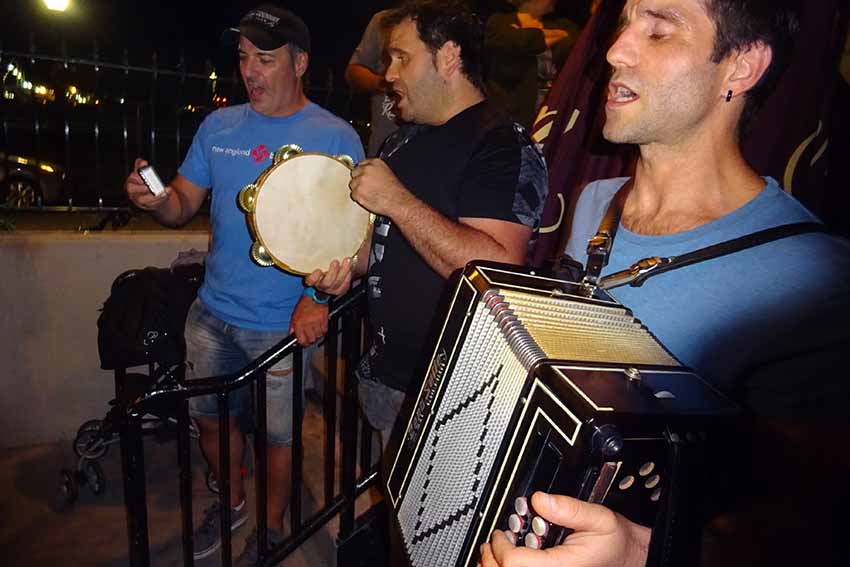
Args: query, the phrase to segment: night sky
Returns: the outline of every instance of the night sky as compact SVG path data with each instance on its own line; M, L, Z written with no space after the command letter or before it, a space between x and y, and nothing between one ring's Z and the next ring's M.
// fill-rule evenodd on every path
M174 68L182 51L188 61L215 60L220 57L219 36L223 29L236 25L245 12L256 5L258 1L206 2L195 0L146 1L122 0L72 0L72 10L63 14L46 11L41 0L15 0L21 7L13 14L5 13L0 26L0 37L5 50L28 51L33 40L38 52L61 55L60 38L64 38L69 56L91 58L97 41L99 58L119 63L126 47L131 63L148 61L151 53L156 49L162 66ZM343 61L353 48L372 13L384 7L386 0L359 0L353 3L341 2L284 2L307 22L313 36L314 58L319 65Z
M32 40L38 52L61 55L62 49L60 38L64 38L68 55L87 59L92 57L96 39L99 59L120 62L126 47L131 64L147 64L151 54L156 49L161 66L175 68L182 51L189 65L209 59L218 65L223 59L219 45L220 31L237 24L240 16L260 2L256 0L237 0L230 2L215 2L195 0L71 0L72 8L66 13L49 12L43 5L43 0L15 0L16 11L5 10L0 23L0 42L6 51L29 51ZM281 1L305 20L313 36L313 67L343 67L372 14L392 4L392 0L356 0L352 2L332 1ZM504 0L478 0L472 2L482 17L505 6ZM559 10L567 14L586 2L575 0L559 2Z

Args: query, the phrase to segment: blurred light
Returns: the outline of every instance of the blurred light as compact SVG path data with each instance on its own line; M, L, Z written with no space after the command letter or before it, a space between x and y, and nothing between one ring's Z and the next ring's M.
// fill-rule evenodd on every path
M210 75L209 78L211 80L217 80L218 78L214 70Z
M44 0L46 7L50 10L64 12L69 6L71 0Z
M55 171L53 167L49 165L45 164L40 164L39 167L43 170L50 173L54 173Z
M15 161L20 164L24 165L28 165L29 164L29 160L25 158L21 157L15 157L14 161Z
M34 87L34 89L35 93L41 95L46 95L48 91L46 87L42 85L38 85Z
M32 90L33 86L31 82L27 81L23 81L22 84L22 88L24 88L26 90Z
M125 103L125 99L123 98L120 99L120 104L124 104Z
M77 87L72 85L70 87L69 85L68 92L71 94L76 94L77 92Z
M15 97L15 93L13 92L8 91L4 91L4 98L10 100L14 99Z
M12 71L15 69L15 65L13 63L9 63L7 67L7 71Z

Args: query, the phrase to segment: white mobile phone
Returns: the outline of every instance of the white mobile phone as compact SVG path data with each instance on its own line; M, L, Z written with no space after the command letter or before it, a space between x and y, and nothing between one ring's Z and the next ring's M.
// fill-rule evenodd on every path
M138 169L138 173L143 181L150 191L150 192L156 196L160 196L165 191L165 187L161 180L152 166L147 165Z

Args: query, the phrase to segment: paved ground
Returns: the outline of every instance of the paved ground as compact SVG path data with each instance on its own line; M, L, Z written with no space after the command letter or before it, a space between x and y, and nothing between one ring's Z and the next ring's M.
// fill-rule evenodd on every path
M98 461L103 468L107 481L104 493L96 496L86 488L81 489L78 503L70 507L59 506L59 471L64 467L72 467L77 463L69 441L51 444L0 451L0 564L7 566L82 566L115 567L127 565L127 536L118 445L111 446L107 454ZM182 566L178 484L175 442L158 442L147 436L145 454L152 566ZM317 509L323 486L322 450L324 435L324 421L315 405L308 404L304 423L305 467L302 503L305 520ZM336 518L283 563L285 567L314 566L336 566L335 538L339 532ZM214 497L203 482L205 469L198 450L193 450L193 495L196 526L203 508L211 504ZM254 503L249 497L250 521L236 532L233 542L234 554L239 554L254 523ZM365 493L358 502L358 514L364 512L378 498L372 493ZM201 567L212 567L219 564L218 556L195 563ZM253 476L248 479L248 493L253 494Z

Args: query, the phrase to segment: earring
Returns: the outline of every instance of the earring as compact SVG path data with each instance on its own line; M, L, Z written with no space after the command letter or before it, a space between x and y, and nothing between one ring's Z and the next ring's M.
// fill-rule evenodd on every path
M730 102L731 102L733 96L733 92L732 90L728 90L727 94L725 99L727 103Z

